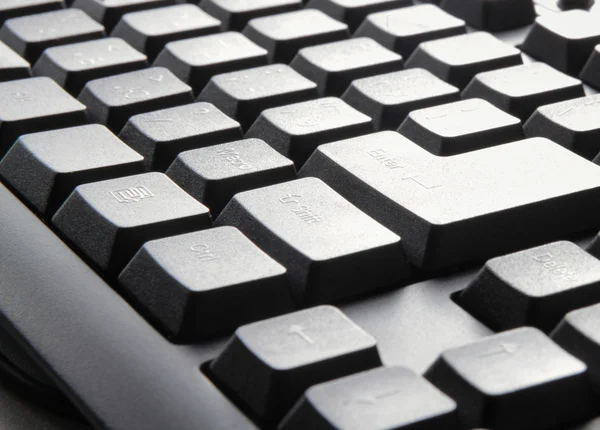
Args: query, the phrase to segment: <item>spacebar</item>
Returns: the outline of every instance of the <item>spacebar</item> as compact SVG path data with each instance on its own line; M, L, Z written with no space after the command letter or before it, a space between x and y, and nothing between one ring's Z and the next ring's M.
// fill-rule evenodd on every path
M128 430L135 428L146 429L251 429L256 428L190 362L150 326L50 230L4 187L0 185L0 324L14 336L90 421L95 427Z

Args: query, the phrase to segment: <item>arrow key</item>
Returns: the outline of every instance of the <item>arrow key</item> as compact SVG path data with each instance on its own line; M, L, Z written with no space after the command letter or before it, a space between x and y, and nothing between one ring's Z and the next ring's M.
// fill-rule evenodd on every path
M302 398L289 413L280 425L279 430L326 429L357 429L366 430L397 429L424 430L436 428L448 430L452 430L460 428L456 410L456 403L423 378L412 371L401 367L383 367L312 386L307 390Z
M425 374L426 378L457 402L459 415L466 428L486 427L496 430L527 430L555 428L566 428L566 424L592 417L594 413L587 367L583 362L568 353L535 328L525 327L492 336L479 341L443 352L438 359Z
M355 324L336 308L329 306L320 306L242 326L238 329L222 353L210 365L211 374L237 402L249 409L262 424L271 426L277 423L311 385L376 367L381 365L375 339Z

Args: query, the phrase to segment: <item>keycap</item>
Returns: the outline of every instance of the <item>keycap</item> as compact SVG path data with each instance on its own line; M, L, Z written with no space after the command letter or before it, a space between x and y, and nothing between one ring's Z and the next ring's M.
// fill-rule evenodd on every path
M354 37L370 37L388 49L401 54L404 58L408 58L420 43L428 41L466 33L466 26L464 21L456 18L433 5L424 4L370 14L355 33Z
M585 96L581 81L571 77L543 63L530 63L522 65L481 73L475 76L471 82L465 89L462 94L464 98L482 98L508 113L526 121L538 107L560 101Z
M306 7L318 9L326 13L336 20L347 23L351 32L355 31L369 14L377 12L409 6L413 4L411 0L309 0Z
M347 39L349 34L347 25L335 20L319 10L313 9L304 9L297 11L289 12L250 20L244 31L244 35L267 50L269 61L275 63L290 63L300 49L311 46Z
M484 100L480 99L467 99L462 101L411 111L397 131L433 154L445 156L458 154L523 139L523 134L521 122L518 118L506 113Z
M366 38L355 38L347 40L339 41L301 49L290 65L300 73L318 84L320 96L340 96L355 79L401 70L403 66L403 61L401 56L383 47L372 39Z
M111 33L112 37L119 37L130 43L133 47L147 55L152 62L168 42L219 32L220 22L194 5L189 4L183 5L170 6L125 14Z
M311 386L279 425L280 430L326 429L369 430L396 429L426 430L435 428L451 430L457 430L461 428L456 411L457 407L455 402L436 388L425 379L411 370L401 367L382 367Z
M198 101L205 101L213 104L229 116L234 118L241 124L243 129L247 130L263 110L274 107L317 98L317 85L286 65L275 64L267 66L253 68L214 76L197 98Z
M527 137L545 137L588 159L593 159L600 151L600 123L596 120L600 114L600 96L592 95L565 101L539 107L524 125L524 132Z
M86 107L68 94L51 79L43 77L37 77L0 83L0 160L19 136L26 133L32 133L57 128L61 128L83 124L86 120Z
M459 414L467 428L484 427L502 430L527 430L553 428L565 428L566 424L589 418L594 415L586 365L565 351L536 328L524 327L499 334L456 348L445 351L425 374L426 378L457 402Z
M313 176L320 178L357 207L402 237L409 262L425 270L436 270L482 260L561 238L597 227L594 197L600 190L600 171L597 166L544 138L529 139L492 147L451 157L437 157L397 133L382 132L320 146L298 174L302 177Z
M237 32L226 32L218 34L189 39L168 43L155 61L153 66L162 66L172 71L177 77L191 86L197 95L214 75L261 66L268 64L267 51Z
M243 135L239 123L224 114L210 103L199 102L150 112L131 117L118 136L131 147L144 156L145 167L149 170L165 171L180 152L211 145L241 139Z
M17 17L27 15L31 15L49 11L62 9L65 8L64 0L3 0L0 6L0 25L2 25L6 20Z
M474 279L460 295L457 299L462 306L497 332L526 325L536 327L549 334L568 311L600 302L600 261L571 242L561 241L540 246L489 260Z
M296 180L236 194L216 220L216 225L230 225L238 228L260 247L288 269L292 284L292 292L297 302L305 304L329 303L376 290L399 282L409 274L400 238L363 213L316 177Z
M583 10L576 9L563 12L546 14L537 18L532 28L522 45L523 51L533 57L548 64L553 67L570 75L577 76L592 53L596 45L600 43L600 34L599 17Z
M85 0L75 0L72 7L80 9L87 13L91 17L98 22L103 24L108 32L112 31L124 14L132 12L165 6L173 5L176 0Z
M526 26L534 22L536 15L533 0L444 0L440 3L442 8L453 15L466 21L469 25L479 29L495 32L504 31Z
M245 139L206 147L181 153L167 171L167 175L187 192L210 208L212 215L218 215L236 193L296 179L296 172L292 162L280 154L263 141L258 139Z
M209 366L215 379L228 388L257 416L264 421L276 424L301 396L306 389L317 383L380 366L380 360L375 339L337 309L330 306L320 306L242 326L237 329L222 353Z
M598 77L600 70L600 45L597 45L592 52L580 75L581 80L586 84L596 89L600 89L600 79Z
M77 186L86 183L144 172L143 157L131 149L104 127L100 125L85 125L81 126L24 135L20 137L0 163L0 176L25 200L49 220Z
M186 342L233 331L238 326L289 312L293 309L285 268L269 257L235 228L229 227L220 227L151 241L145 244L126 267L119 277L120 284L127 292L160 326L173 341Z
M460 100L460 93L457 88L444 82L425 69L416 68L354 80L341 98L351 106L372 118L375 130L396 130L411 111L427 107L454 102Z
M0 31L0 39L17 53L32 64L36 62L46 48L78 42L101 38L105 35L104 27L96 22L83 12L76 9L65 9L67 10L52 11L24 17L10 19L5 23Z
M469 34L454 36L442 39L421 43L406 63L406 68L416 68L421 67L428 70L438 77L462 90L477 73L523 64L521 54L518 49L503 42L488 33L482 32L474 32Z
M126 42L118 38L104 38L102 39L60 46L46 49L33 68L34 74L38 76L49 76L74 96L78 95L87 82L97 79L142 69L147 67L147 57L133 48Z
M211 222L208 209L186 193L162 173L146 173L137 175L91 183L78 186L52 219L55 228L77 249L98 268L109 277L117 276L143 244L150 240L181 234L210 227Z
M90 119L95 122L105 125L116 133L121 130L131 116L155 110L190 103L194 100L191 88L177 78L167 69L160 67L146 69L94 80L87 83L77 99L87 106Z
M0 41L0 82L27 78L31 76L30 64L5 44Z
M600 326L600 304L590 306L569 312L551 334L552 340L571 354L581 360L587 365L593 387L597 393L600 389L600 370L598 358L598 352L600 345L600 339L598 335ZM593 430L593 428L583 428L580 430Z
M373 131L373 127L371 118L358 111L338 98L328 97L265 110L247 132L245 137L253 137L261 139L267 142L280 153L294 161L296 167L301 167L319 145L334 141L369 133Z
M250 19L264 16L277 14L302 8L302 0L255 0L251 1L243 0L201 0L200 7L205 11L221 21L221 30L229 30L242 31Z

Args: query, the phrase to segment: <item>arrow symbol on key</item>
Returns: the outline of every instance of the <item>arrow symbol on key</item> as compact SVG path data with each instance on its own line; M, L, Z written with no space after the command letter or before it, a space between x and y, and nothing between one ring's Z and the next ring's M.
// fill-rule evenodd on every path
M345 402L346 405L352 403L364 404L371 405L376 404L380 400L390 397L394 396L400 393L402 391L399 389L389 391L385 392L375 395L365 395L355 399L353 403L352 401Z
M512 355L517 351L518 345L514 343L502 343L496 348L488 352L479 355L479 358L484 358L504 354Z
M288 331L288 335L296 335L303 339L303 340L309 344L314 344L314 342L305 332L303 327L298 325L292 325Z

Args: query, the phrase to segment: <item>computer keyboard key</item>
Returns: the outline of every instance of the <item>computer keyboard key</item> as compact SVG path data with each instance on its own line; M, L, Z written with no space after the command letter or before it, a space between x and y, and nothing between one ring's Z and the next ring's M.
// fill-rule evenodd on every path
M220 21L212 17L195 5L187 4L180 5L170 6L125 14L111 33L112 37L119 37L130 43L133 47L147 55L152 62L168 42L219 32Z
M177 77L190 85L197 95L214 75L260 66L268 65L267 51L236 31L222 33L168 43L155 61L153 66L162 66L172 71Z
M288 269L292 283L292 292L296 301L302 304L330 303L395 285L409 275L400 238L358 209L317 178L304 178L237 194L216 219L216 225L231 225L238 228L260 247Z
M375 130L396 130L411 111L432 106L454 102L460 100L460 93L457 88L444 82L426 70L417 68L354 80L342 97L345 102L373 119Z
M91 17L98 22L103 24L108 32L112 31L124 14L137 11L176 4L176 0L86 0L76 0L71 7L80 9L84 11Z
M328 97L265 110L247 132L245 137L255 137L263 140L279 152L292 160L298 168L302 166L319 145L360 135L371 133L373 129L371 118L358 111L338 98Z
M184 152L179 155L166 173L170 178L191 195L209 207L213 216L217 216L236 193L296 179L296 172L292 162L280 154L264 142L258 139L246 139Z
M599 364L600 340L600 304L590 306L569 312L551 334L552 339L559 345L567 351L584 362L588 367L589 374L595 391L600 393L600 368ZM590 428L583 428L579 430L592 430L596 427Z
M304 9L302 10L254 19L249 22L244 31L244 35L267 50L270 62L281 63L290 63L300 49L307 47L345 39L349 38L348 26L315 9Z
M376 340L337 309L330 306L319 306L239 327L223 351L209 366L214 377L258 417L266 423L276 424L311 385L381 366Z
M591 55L589 59L582 70L580 77L583 82L597 90L600 90L600 44L594 48Z
M434 429L457 430L461 428L456 410L457 404L421 376L406 368L400 367L382 367L311 386L279 425L279 430L298 430L313 429L380 430L385 429L404 430L425 430Z
M545 137L588 159L592 160L600 151L600 123L597 119L600 114L600 95L591 95L590 96L569 100L539 107L524 125L524 132L527 137Z
M318 84L319 94L323 96L340 96L355 79L401 70L403 66L403 61L401 56L383 47L372 39L360 37L301 49L290 65L300 73Z
M30 133L84 124L86 120L86 107L67 93L51 79L43 77L37 77L0 83L0 160L20 135Z
M508 114L482 99L467 99L462 101L411 111L397 131L433 154L444 156L454 155L519 140L524 138L521 121L517 118Z
M351 32L354 32L363 22L368 15L377 12L414 5L411 0L310 0L307 4L307 8L313 8L318 9L326 13L336 20L346 23L349 27Z
M464 98L482 98L508 113L526 121L538 107L560 101L585 96L582 83L577 79L571 77L543 63L530 63L522 65L481 73L475 76L471 82L462 93Z
M320 146L298 174L302 177L313 176L320 178L360 209L402 237L404 248L410 261L422 269L435 270L483 260L561 238L598 227L597 211L600 204L600 168L549 140L540 138L523 140L450 157L437 157L397 133L381 132Z
M24 135L20 137L0 163L0 177L15 190L26 201L49 220L75 188L81 184L136 174L144 172L143 157L131 149L104 127L99 125L85 125L75 127Z
M286 65L280 64L265 66L217 75L212 78L198 97L197 101L205 101L213 104L229 116L234 118L241 124L243 129L247 130L261 113L266 109L317 98L317 85Z
M77 98L87 106L90 119L95 122L105 125L114 132L119 132L131 116L164 108L187 104L193 102L193 96L191 88L176 77L167 69L160 67L155 67L147 69L140 70L95 80L88 82Z
M59 10L65 8L65 4L64 0L4 0L0 5L0 25L2 25L6 20L17 17L27 15L31 15L54 10Z
M60 46L46 49L33 68L34 75L50 77L76 98L85 85L89 81L114 75L142 69L148 66L147 57L133 48L120 38L104 38L102 39Z
M243 137L239 123L224 114L210 103L199 102L160 110L132 116L119 134L119 138L142 155L147 169L152 170L165 171L181 152L210 145L237 140Z
M67 9L11 19L5 22L0 32L0 39L7 45L33 65L45 49L51 47L102 38L105 34L103 26L99 24L79 9Z
M82 253L105 274L110 277L117 276L143 244L150 240L181 234L210 227L211 221L208 209L183 191L166 176L160 173L143 174L108 180L78 186L52 219L55 228L78 250Z
M536 15L533 0L444 0L440 3L442 8L453 15L464 20L471 26L480 29L493 32L500 32L526 26L534 22Z
M376 13L369 15L355 33L353 37L369 37L375 40L383 46L408 58L420 43L428 41L466 33L466 27L465 22L445 12L435 5L423 4L414 6Z
M540 60L561 71L574 76L578 76L596 46L600 43L600 17L583 10L576 9L563 12L545 14L537 18L531 30L522 45L523 51L536 59Z
M476 277L460 295L457 299L462 306L497 332L526 325L536 327L548 334L554 328L566 313L572 310L600 302L600 261L571 242L562 241L552 243L496 258L488 261Z
M255 0L251 1L243 0L201 0L200 7L205 11L221 21L221 30L227 30L242 31L248 22L254 18L282 13L299 9L302 7L302 0Z
M536 328L524 327L488 337L479 341L443 352L436 362L425 373L426 378L457 402L459 414L467 428L482 427L504 430L527 430L557 428L564 428L569 424L595 416L587 369L585 364L565 351Z
M0 40L0 82L27 78L31 76L31 71L30 64Z
M454 36L442 39L421 43L406 63L406 68L414 68L421 67L427 69L435 75L460 89L464 89L475 75L482 72L518 65L523 63L521 52L516 48L500 40L488 33L482 32L474 32L469 34Z
M199 340L207 337L231 332L241 325L293 311L285 268L268 256L236 229L229 227L220 227L151 241L145 244L119 276L119 282L126 292L167 334L171 339L180 342Z

